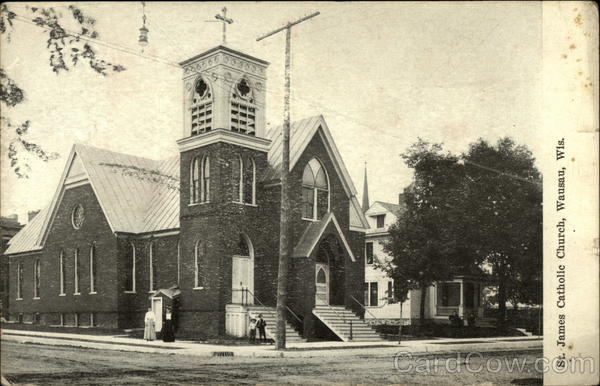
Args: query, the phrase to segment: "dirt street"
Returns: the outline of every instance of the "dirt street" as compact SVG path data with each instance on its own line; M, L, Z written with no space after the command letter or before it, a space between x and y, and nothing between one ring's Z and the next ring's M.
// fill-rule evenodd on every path
M542 355L541 350L535 350L505 353L490 353L477 356L466 362L464 353L458 361L455 354L443 356L428 356L409 359L395 360L394 356L389 357L299 358L251 358L233 357L205 358L183 355L168 355L23 344L3 341L1 347L1 374L13 383L54 384L186 384L219 383L392 383L426 384L463 383L471 384L487 382L523 384L541 384L542 374L535 369L534 361ZM508 371L503 367L500 371L498 365L506 359L525 364L522 368ZM467 367L482 370L475 373L467 371Z

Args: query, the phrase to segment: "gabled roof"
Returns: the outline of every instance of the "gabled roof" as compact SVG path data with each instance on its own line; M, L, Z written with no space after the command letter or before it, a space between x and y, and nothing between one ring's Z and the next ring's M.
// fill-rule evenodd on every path
M369 228L368 223L360 206L356 197L356 190L334 141L330 131L322 115L318 115L293 122L290 126L290 171L294 168L306 148L315 135L319 134L338 175L346 193L350 201L350 210L351 226L359 228ZM278 182L280 179L282 159L282 125L268 130L265 136L272 141L271 147L268 154L269 169L262 175L262 181L267 183L272 182Z
M43 210L10 241L6 254L29 252L40 250L43 246L65 189L73 181L81 182L89 181L112 231L117 232L136 234L179 229L179 156L160 161L111 151L80 144L74 144L57 188L50 205ZM295 122L291 126L291 137L290 168L294 167L308 144L315 135L320 135L348 196L350 203L350 226L352 230L362 230L370 228L355 195L356 191L323 117L319 115ZM274 128L266 134L273 141L268 155L269 167L262 179L264 181L275 181L279 179L281 167L281 128Z
M404 207L397 204L390 203L381 201L375 201L371 207L375 206L375 204L378 204L385 208L388 211L392 213L397 217L398 217L406 210Z
M75 143L70 154L62 176L50 206L44 209L11 240L5 254L34 251L42 248L63 195L71 167L76 162L74 169L83 169L82 176L77 178L89 181L110 227L113 232L139 233L178 228L179 224L179 166L178 157L163 161L158 161L96 148Z
M333 212L328 212L321 220L312 222L308 226L295 247L292 254L292 257L308 257L312 252L320 240L325 230L330 223L334 224L337 233L352 261L356 261L355 257L349 245Z

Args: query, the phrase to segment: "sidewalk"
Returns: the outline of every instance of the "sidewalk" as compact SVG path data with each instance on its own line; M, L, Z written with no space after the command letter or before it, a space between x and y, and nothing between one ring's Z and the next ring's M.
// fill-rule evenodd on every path
M381 357L392 356L400 352L415 353L470 351L484 352L517 350L542 348L542 337L511 337L417 340L403 342L401 346L392 341L380 342L309 342L288 344L288 349L284 351L275 350L274 345L258 345L236 346L207 344L189 341L178 341L171 343L156 341L148 342L144 340L119 335L107 336L46 332L3 329L0 336L3 341L89 348L94 349L154 353L190 355L208 357L219 356L266 357L310 357L355 356Z

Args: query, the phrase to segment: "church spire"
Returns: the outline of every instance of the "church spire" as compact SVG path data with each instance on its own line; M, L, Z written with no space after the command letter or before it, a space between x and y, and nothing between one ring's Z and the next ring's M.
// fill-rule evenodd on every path
M363 189L362 202L362 206L363 212L366 212L369 208L369 198L368 191L367 170L367 163L365 160L365 167L364 178Z

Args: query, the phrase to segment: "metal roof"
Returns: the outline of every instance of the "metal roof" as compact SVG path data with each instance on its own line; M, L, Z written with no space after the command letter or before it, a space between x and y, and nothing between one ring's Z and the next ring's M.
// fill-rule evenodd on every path
M28 251L31 252L39 250L43 247L37 243L38 236L41 232L42 226L46 217L47 217L49 211L49 207L46 207L39 212L35 217L8 241L8 247L4 253L6 254L10 254Z
M10 254L35 251L42 248L64 191L64 186L67 176L75 157L79 159L112 231L137 234L155 232L179 228L179 169L179 156L160 161L111 151L80 144L74 144L56 192L49 207L44 209L9 242L9 247L5 253ZM369 228L368 223L355 196L356 192L323 117L319 115L292 123L291 130L290 168L294 167L307 146L315 135L321 135L325 146L339 175L350 202L350 226L358 228ZM267 133L267 137L273 141L268 156L269 168L262 177L263 181L279 180L281 166L281 128L274 128Z

